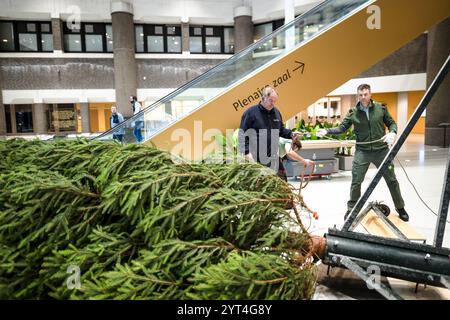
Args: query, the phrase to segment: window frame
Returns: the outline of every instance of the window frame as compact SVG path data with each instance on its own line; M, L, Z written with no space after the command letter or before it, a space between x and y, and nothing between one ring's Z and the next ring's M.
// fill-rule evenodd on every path
M284 24L284 18L275 20L271 21L268 21L260 23L254 24L254 28L255 27L263 25L270 24L272 25L272 28L271 33L275 31L279 28L283 26ZM255 34L252 35L255 36ZM258 41L260 40L259 38Z
M0 21L0 22L5 23L10 23L12 24L13 32L13 37L14 37L13 41L13 45L14 49L12 50L0 50L0 52L21 52L19 51L18 51L18 47L17 45L18 41L16 31L17 28L15 24L15 21L1 20Z
M278 29L284 25L284 18L280 19L259 23L254 25L255 28L259 26L272 24L271 25L272 27L272 29L269 34L274 32ZM277 46L278 48L277 38L278 36L272 39L275 41L272 41L272 48L270 49L276 49ZM255 30L253 33L253 40L254 44L255 42L260 40L268 34L266 34L264 35L258 39L255 39L256 33L255 35Z
M63 36L64 52L73 53L111 53L114 51L108 51L107 45L106 26L108 25L112 25L112 23L94 22L80 22L80 28L78 32L73 32L71 28L70 30L64 20L63 27ZM86 51L86 35L100 35L102 38L102 51ZM65 43L65 36L71 34L79 34L81 43L81 51L75 51L67 49ZM93 25L93 32L86 32L86 25ZM95 28L100 29L99 31Z
M224 26L223 29L223 53L226 54L234 54L235 52L235 42L234 31L234 27L232 26ZM233 41L232 48L232 52L225 52L225 31L226 29L230 29L232 30L231 32L233 35Z
M135 52L142 54L182 54L182 42L181 25L169 24L144 24L140 23L138 24L134 24L134 33L136 36L136 28L141 26L143 35L143 51L137 51L137 39L135 39ZM163 37L163 51L149 51L148 38L150 36L159 36ZM176 52L168 52L168 37L180 37L180 51ZM175 34L169 34L166 30L170 27L175 27ZM155 30L156 27L162 27L163 32L158 34Z
M233 29L233 26L225 26L205 25L189 25L189 38L196 37L202 37L202 52L189 52L192 54L234 54L235 43L233 45L233 52L229 53L225 52L225 41L224 32L225 28ZM220 37L220 52L206 52L206 37ZM201 36L194 34L194 28L201 28ZM206 28L213 28L213 35L206 35Z
M12 50L0 50L0 52L25 52L29 53L44 52L53 52L54 49L48 51L43 49L42 42L42 34L53 34L52 25L51 21L42 20L0 20L0 22L5 23L11 23L13 28L14 44L13 43L14 49ZM19 34L36 34L37 49L36 51L22 50L20 49ZM27 23L35 24L36 28L34 32L24 31L20 31L25 27ZM49 31L42 31L41 24L45 24L49 25ZM54 43L52 47L54 48Z
M40 40L38 43L40 45L41 49L40 53L41 52L53 52L54 48L54 44L52 40L52 44L53 50L49 51L45 51L41 48L43 48L42 43L42 34L51 34L53 38L52 24L51 20L50 22L40 22L39 25L40 30L39 34ZM48 32L42 31L42 24L44 24L44 23L49 25L49 30Z

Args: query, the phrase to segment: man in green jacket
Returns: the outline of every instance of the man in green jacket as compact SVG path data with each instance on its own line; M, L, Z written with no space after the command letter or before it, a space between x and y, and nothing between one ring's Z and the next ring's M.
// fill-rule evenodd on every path
M346 131L353 125L357 143L363 144L357 144L352 169L352 180L350 194L350 199L347 204L346 218L360 197L361 193L361 185L371 162L378 168L381 164L395 140L397 130L397 126L387 109L371 99L371 90L369 84L361 84L357 90L359 101L355 107L350 110L340 126L336 128L326 129L321 129L317 132L317 136L321 137L327 134L340 134ZM408 221L409 217L404 208L405 204L400 191L399 184L395 176L393 163L391 164L385 172L383 176L389 188L395 206L400 218L404 221ZM389 133L385 134L385 126L389 129Z

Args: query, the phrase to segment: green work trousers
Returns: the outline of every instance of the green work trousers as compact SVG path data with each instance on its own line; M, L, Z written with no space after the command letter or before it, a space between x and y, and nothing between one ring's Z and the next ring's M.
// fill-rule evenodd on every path
M361 185L363 181L370 164L373 163L378 168L381 164L389 150L388 148L380 150L372 151L364 151L356 150L354 157L352 171L352 180L350 194L350 199L347 204L348 210L352 209L361 195ZM401 195L399 184L396 178L393 164L392 162L385 172L383 176L388 186L396 209L404 208L404 201Z

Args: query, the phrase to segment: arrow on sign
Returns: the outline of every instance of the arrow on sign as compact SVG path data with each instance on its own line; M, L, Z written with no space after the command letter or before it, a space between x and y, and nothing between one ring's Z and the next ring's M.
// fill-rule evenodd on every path
M305 65L304 63L299 61L295 61L296 65L297 63L298 65L294 70L293 68L293 72L294 72L299 69L301 69L301 73L303 74Z

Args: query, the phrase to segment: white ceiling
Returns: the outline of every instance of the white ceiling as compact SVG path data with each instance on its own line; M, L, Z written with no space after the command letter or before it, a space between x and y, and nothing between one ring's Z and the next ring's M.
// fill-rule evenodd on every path
M181 17L186 16L192 24L205 24L232 25L234 21L233 13L235 7L244 5L252 7L253 21L256 23L279 19L284 17L284 10L285 0L127 0L133 4L134 12L134 18L137 22L150 23L180 23ZM111 2L116 0L23 0L0 0L0 19L31 19L46 20L53 17L64 19L78 11L82 21L111 21L110 10ZM324 0L294 0L296 14L301 13Z

